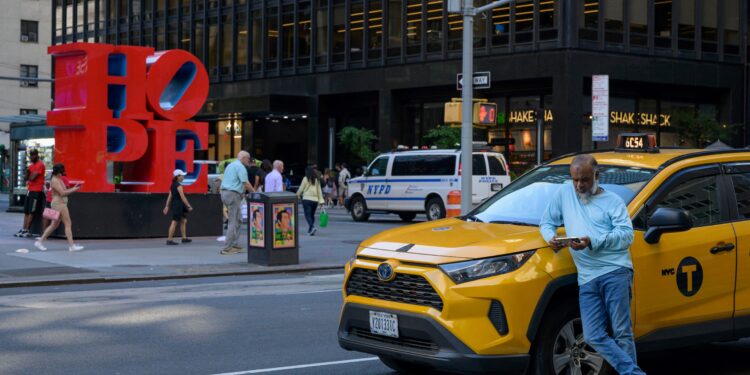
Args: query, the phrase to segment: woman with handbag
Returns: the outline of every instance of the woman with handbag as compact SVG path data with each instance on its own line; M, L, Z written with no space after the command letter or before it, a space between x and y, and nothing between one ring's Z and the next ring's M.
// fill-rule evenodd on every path
M183 244L193 242L187 236L186 230L187 220L187 213L193 210L186 197L182 185L186 172L176 168L173 172L173 177L169 195L162 213L166 215L171 209L172 213L172 219L168 231L168 236L166 241L166 245L179 245L173 238L177 226L179 224L182 238L181 241Z
M84 247L74 243L72 233L72 223L69 211L67 205L68 199L67 197L80 189L80 184L70 188L66 188L62 178L65 173L65 168L63 164L54 164L52 171L52 177L50 183L52 194L51 208L45 210L45 216L52 220L51 225L47 228L43 234L35 243L35 247L42 251L48 250L44 245L44 241L58 228L61 222L65 225L65 233L69 246L70 252L83 250Z
M314 227L315 222L315 214L318 204L322 204L325 203L322 193L321 184L316 171L312 166L308 166L305 171L305 175L297 192L297 196L302 198L302 203L306 220L309 227L308 234L314 236L318 229Z

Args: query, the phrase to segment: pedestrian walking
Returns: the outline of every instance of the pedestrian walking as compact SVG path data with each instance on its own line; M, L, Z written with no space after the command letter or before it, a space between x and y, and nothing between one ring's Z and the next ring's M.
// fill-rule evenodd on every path
M23 227L13 236L27 238L33 236L30 232L30 226L37 218L41 217L45 207L45 202L44 185L46 170L44 163L40 160L38 150L33 149L28 152L30 164L25 171L25 175L27 182L27 194L24 206L24 218Z
M282 174L284 170L284 163L278 159L273 162L273 170L266 175L265 182L265 192L280 192L284 191L284 185L283 181Z
M66 188L62 179L65 174L65 168L63 164L55 164L52 170L52 177L50 183L52 191L52 196L51 209L57 213L57 218L53 220L49 227L47 227L42 236L37 239L34 244L36 248L42 251L48 250L44 245L44 241L58 228L61 222L65 228L64 230L69 247L69 251L73 252L83 250L84 247L74 243L72 232L72 222L67 205L68 200L68 196L76 192L80 189L80 184L70 188Z
M324 170L322 183L323 185L323 192L325 203L326 208L332 208L333 197L332 192L333 194L333 188L335 185L332 180L331 171L328 167Z
M265 179L267 174L271 172L273 168L271 163L268 159L264 159L261 164L261 166L258 170L256 175L251 177L254 181L254 187L255 191L264 191Z
M51 185L48 180L45 184L46 208L51 208L52 196L52 192ZM62 175L61 178L65 187L65 188L69 188L73 186L70 181L66 175ZM44 231L49 226L51 222L48 218L43 216L43 225Z
M315 213L318 205L325 203L322 193L321 184L317 172L313 166L308 166L305 171L305 175L297 192L297 196L301 198L306 221L307 221L309 229L307 233L312 236L314 236L318 229L314 227L315 221Z
M173 171L173 178L169 194L162 214L167 215L171 210L172 218L168 231L168 236L166 242L167 245L179 245L173 238L177 225L180 225L181 243L189 243L193 241L187 237L186 227L187 223L187 213L192 211L193 209L189 203L183 189L182 182L186 173L178 168Z
M622 375L645 374L637 365L636 350L632 329L630 305L632 297L633 268L629 250L634 238L633 227L624 202L617 194L602 189L598 183L599 174L596 160L593 156L585 154L574 157L570 169L573 184L565 184L551 200L541 219L540 231L553 250L557 251L566 245L556 237L556 229L564 225L567 236L576 238L569 243L570 253L578 270L579 302L585 341ZM611 326L612 336L607 332Z
M249 153L243 150L238 153L236 160L228 165L225 170L221 185L221 197L223 204L227 207L228 215L228 226L225 241L225 247L219 252L223 255L227 255L239 253L245 249L239 245L239 239L242 222L242 212L241 210L245 191L251 192L255 191L248 179L246 166L251 162L251 157Z
M351 175L347 168L346 163L341 163L341 168L339 172L338 178L339 188L338 192L339 194L339 205L342 206L344 205L344 202L348 195L348 182L351 177Z

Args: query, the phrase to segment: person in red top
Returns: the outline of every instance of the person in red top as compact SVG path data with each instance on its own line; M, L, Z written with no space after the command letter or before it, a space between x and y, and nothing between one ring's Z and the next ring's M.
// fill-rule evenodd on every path
M31 163L27 169L26 174L28 193L25 201L24 212L25 214L23 228L14 235L17 237L31 237L29 230L31 224L36 218L41 217L45 206L46 197L44 191L44 182L46 170L44 163L39 158L38 150L33 149L28 152Z

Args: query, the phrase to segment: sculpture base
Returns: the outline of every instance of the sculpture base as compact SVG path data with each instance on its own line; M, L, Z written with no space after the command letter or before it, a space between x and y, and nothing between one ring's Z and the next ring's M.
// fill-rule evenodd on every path
M164 215L162 211L165 206L168 193L137 193L119 192L117 193L74 193L69 198L68 207L71 214L74 239L109 239L166 237L171 220L171 213ZM209 236L221 236L223 232L223 206L219 194L188 194L187 198L194 210L188 214L187 232L190 237ZM54 237L64 237L63 225L54 233ZM179 238L179 227L175 235Z

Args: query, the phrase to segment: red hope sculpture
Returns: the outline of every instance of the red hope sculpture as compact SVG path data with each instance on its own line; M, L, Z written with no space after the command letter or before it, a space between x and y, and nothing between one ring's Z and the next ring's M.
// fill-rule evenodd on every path
M174 50L155 52L153 48L86 43L73 43L49 47L47 52L55 58L55 108L47 113L48 125L55 128L55 162L66 164L66 170L71 179L85 182L80 190L86 192L115 192L115 186L107 177L107 163L122 163L122 183L116 187L123 191L140 192L168 192L171 184L173 170L179 168L187 171L184 190L190 193L205 193L207 189L207 171L204 165L194 163L194 150L205 150L208 142L208 123L187 121L201 109L207 97L209 82L205 68L196 57L183 50Z

